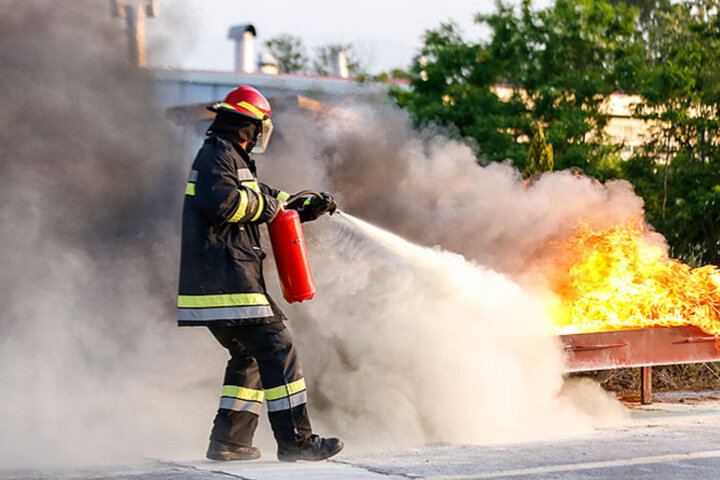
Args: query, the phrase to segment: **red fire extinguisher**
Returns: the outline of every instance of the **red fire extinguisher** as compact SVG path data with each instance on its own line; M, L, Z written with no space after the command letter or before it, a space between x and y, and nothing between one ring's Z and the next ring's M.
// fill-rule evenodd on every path
M282 209L268 226L273 251L284 298L290 303L302 302L313 298L316 290L310 267L305 241L298 213L293 210L286 210ZM302 192L293 198L300 196L310 192Z

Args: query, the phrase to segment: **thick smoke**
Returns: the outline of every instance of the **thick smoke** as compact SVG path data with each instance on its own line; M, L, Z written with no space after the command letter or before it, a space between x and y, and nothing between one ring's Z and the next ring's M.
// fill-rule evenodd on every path
M153 84L148 74L127 67L123 25L111 21L107 2L80 0L59 4L48 0L5 2L0 17L0 237L0 467L107 461L202 450L214 407L223 358L206 335L190 335L175 328L173 304L177 274L179 220L185 174L180 152L175 152L160 109L153 106ZM212 376L199 365L209 365L216 362Z

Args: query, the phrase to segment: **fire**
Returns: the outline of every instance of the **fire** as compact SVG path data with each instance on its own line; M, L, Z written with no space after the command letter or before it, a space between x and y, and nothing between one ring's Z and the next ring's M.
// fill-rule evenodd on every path
M693 325L712 335L720 335L720 272L716 266L709 265L699 268L692 268L681 262L667 258L661 249L648 243L642 235L648 231L641 218L601 231L596 231L584 223L577 227L575 234L563 247L569 251L573 260L562 281L557 282L554 289L563 301L562 313L556 315L559 334L640 328L656 326L678 326Z

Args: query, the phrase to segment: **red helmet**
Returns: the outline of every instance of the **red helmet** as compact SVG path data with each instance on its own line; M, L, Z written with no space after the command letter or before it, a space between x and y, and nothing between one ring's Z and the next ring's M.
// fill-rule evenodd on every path
M258 121L262 121L270 117L271 109L269 102L259 91L250 86L240 86L229 92L223 101L208 108L212 111L216 112L222 110L237 113Z
M208 109L214 112L225 111L239 114L259 122L262 128L261 132L253 152L256 153L261 153L265 151L269 142L273 129L273 125L270 119L271 111L271 106L267 99L256 89L250 86L240 86L229 92L223 101L208 107Z

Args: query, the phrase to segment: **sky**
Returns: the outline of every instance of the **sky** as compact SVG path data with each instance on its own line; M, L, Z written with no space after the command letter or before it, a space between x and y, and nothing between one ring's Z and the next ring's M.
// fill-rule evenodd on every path
M233 42L226 38L230 25L252 23L257 30L256 49L260 50L264 41L280 34L290 34L301 38L310 54L313 48L333 43L352 43L369 72L376 73L398 67L407 69L422 43L422 35L427 29L436 28L443 22L452 20L459 24L467 39L477 39L487 32L473 22L474 15L479 12L488 13L494 10L494 0L414 0L365 0L361 2L329 0L302 1L294 0L268 0L261 2L234 0L160 0L160 18L148 19L147 26L151 65L203 70L231 70L233 66ZM540 0L537 5L547 4L549 0Z

